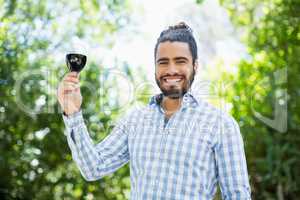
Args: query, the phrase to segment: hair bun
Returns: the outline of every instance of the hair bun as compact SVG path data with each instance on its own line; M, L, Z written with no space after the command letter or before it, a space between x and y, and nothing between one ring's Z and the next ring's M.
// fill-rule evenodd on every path
M169 29L172 30L184 29L192 33L192 29L184 22L182 22L184 21L180 22L172 26L169 26Z

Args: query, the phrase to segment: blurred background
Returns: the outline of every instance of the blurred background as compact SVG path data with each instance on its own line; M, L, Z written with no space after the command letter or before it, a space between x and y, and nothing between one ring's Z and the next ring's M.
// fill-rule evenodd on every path
M129 107L145 105L151 96L159 92L154 79L154 45L161 31L169 26L183 20L193 29L199 48L199 61L201 65L191 91L197 96L232 114L239 123L244 140L253 199L296 199L300 197L300 107L299 103L300 47L300 0L186 0L182 1L94 0L55 1L51 0L0 0L0 177L0 199L47 199L51 200L70 199L92 199L115 200L128 199L130 191L129 166L125 166L113 174L94 182L85 182L71 157L64 132L64 126L56 97L58 83L66 72L65 53L76 52L87 54L88 60L87 65L80 75L83 98L83 112L90 134L94 141L98 142L108 135L115 122ZM219 191L215 199L221 199Z

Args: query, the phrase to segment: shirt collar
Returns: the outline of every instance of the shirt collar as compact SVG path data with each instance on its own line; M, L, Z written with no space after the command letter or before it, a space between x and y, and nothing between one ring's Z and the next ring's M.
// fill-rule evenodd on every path
M199 105L199 101L194 97L190 91L189 91L183 96L183 100L182 105L184 107L191 106L195 106ZM156 95L155 95L150 98L149 105L160 105L161 102L163 98L163 94L161 93Z

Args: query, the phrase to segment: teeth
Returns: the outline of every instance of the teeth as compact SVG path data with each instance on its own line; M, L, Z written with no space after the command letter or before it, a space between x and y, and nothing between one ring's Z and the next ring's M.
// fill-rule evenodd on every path
M166 79L165 78L166 82L173 83L181 81L181 79Z

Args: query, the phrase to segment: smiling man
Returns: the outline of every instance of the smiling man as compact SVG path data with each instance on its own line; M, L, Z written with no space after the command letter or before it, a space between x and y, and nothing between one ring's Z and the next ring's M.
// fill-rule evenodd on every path
M64 111L63 118L67 129L66 134L73 158L77 164L84 178L89 181L98 180L104 176L112 173L130 161L131 200L164 199L194 199L209 200L213 199L219 184L223 199L251 199L247 168L242 138L237 123L232 117L201 100L196 98L191 94L190 90L197 68L197 46L191 30L185 23L180 23L163 31L157 41L154 52L155 64L155 79L162 93L152 97L148 105L140 109L134 108L122 117L109 135L101 143L93 144L89 135L80 110L82 99L80 92L78 74L70 73L65 76L58 89L58 99Z

